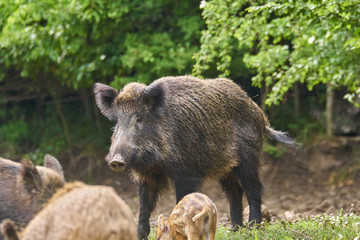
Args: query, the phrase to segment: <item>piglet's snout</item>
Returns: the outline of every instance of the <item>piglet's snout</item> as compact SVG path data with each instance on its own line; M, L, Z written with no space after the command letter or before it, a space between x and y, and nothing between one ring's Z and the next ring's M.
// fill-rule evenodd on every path
M109 159L108 164L111 169L112 170L117 172L121 172L122 171L126 168L126 164L123 158L120 154L116 154L112 159Z

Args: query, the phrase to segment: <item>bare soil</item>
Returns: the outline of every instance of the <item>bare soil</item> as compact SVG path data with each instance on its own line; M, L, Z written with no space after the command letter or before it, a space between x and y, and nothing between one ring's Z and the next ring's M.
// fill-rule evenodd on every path
M287 149L281 156L275 157L265 153L261 170L261 178L265 187L263 202L269 210L273 220L278 219L294 220L298 218L322 214L333 214L353 212L360 215L360 137L339 137L330 139L321 139L299 150ZM65 173L68 180L81 180L89 183L113 186L130 207L135 215L138 216L139 206L136 185L132 182L127 173L115 173L108 168L104 160L104 154L92 150L93 154L89 155L89 151L77 153L72 161L60 160L64 166ZM201 191L208 195L215 203L218 209L220 224L229 224L230 220L229 213L229 206L225 195L217 182L206 182ZM161 213L168 215L176 204L174 188L171 188L159 201L151 219L152 226L155 226L157 216ZM278 152L283 152L284 146L278 145ZM244 197L244 207L247 201ZM76 162L76 165L70 164Z

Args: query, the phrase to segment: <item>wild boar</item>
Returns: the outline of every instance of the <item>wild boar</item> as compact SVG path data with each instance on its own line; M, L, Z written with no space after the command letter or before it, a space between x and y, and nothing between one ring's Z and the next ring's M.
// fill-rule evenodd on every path
M187 194L198 191L204 181L208 179L219 180L229 199L232 226L235 230L242 225L242 195L246 194L250 207L249 221L253 223L260 223L262 218L260 207L263 186L259 179L259 161L262 155L263 140L268 137L290 145L295 145L293 140L285 133L272 129L265 114L240 86L227 79L213 79L203 80L189 76L159 78L148 86L140 83L129 83L120 91L103 84L95 83L94 88L96 102L102 114L116 123L112 137L112 142L106 160L111 169L115 171L121 171L128 168L138 185L140 205L138 231L138 239L146 239L150 231L149 218L161 193L169 186L169 180L175 183L177 203Z
M1 188L0 195L0 222L4 219L10 219L14 222L18 229L24 228L34 215L42 209L44 204L50 199L57 189L62 187L64 185L65 181L61 165L60 164L57 159L47 154L44 158L44 167L40 166L35 166L31 161L26 159L22 160L21 164L13 161L2 158L0 158L0 184ZM0 233L0 239L2 238Z
M199 240L214 240L217 226L217 210L215 205L210 198L203 194L199 193L192 193L185 196L176 206L172 211L169 218L165 221L162 214L158 217L157 234L156 239L159 240Z
M91 186L78 182L66 184L64 188L60 189L50 200L46 207L32 219L24 231L19 234L15 231L13 226L10 221L3 221L2 231L6 238L10 240L22 239L23 240L45 240L49 239L54 240L76 240L80 239L93 240L136 240L136 226L133 214L127 205L115 192L112 187L102 186Z

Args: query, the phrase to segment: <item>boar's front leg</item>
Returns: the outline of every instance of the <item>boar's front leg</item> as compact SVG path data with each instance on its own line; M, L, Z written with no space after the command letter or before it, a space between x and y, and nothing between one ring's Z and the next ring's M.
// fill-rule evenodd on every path
M140 182L138 186L138 189L140 205L139 219L137 233L138 235L138 239L142 240L144 239L146 240L150 232L150 228L149 219L158 199L159 195L160 186L155 186L158 184L152 184L148 182Z

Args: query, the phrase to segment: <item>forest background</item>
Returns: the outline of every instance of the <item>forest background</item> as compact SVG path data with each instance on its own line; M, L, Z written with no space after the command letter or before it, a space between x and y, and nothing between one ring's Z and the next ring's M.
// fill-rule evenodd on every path
M227 77L240 84L268 115L273 127L288 132L305 146L311 144L319 138L339 136L353 137L360 135L360 112L359 108L360 82L360 2L351 0L335 1L267 1L222 0L200 1L184 0L180 1L166 0L143 1L137 0L13 0L0 0L0 156L17 160L26 157L40 165L45 153L50 153L60 159L68 159L72 166L82 166L88 170L104 165L103 157L109 147L112 123L100 114L95 104L92 88L96 81L121 89L126 83L135 81L148 84L162 76L190 74L204 78ZM99 164L82 164L81 159L87 156L98 156ZM278 149L268 145L265 150L274 155L279 154ZM89 174L85 178L91 182L94 177Z

